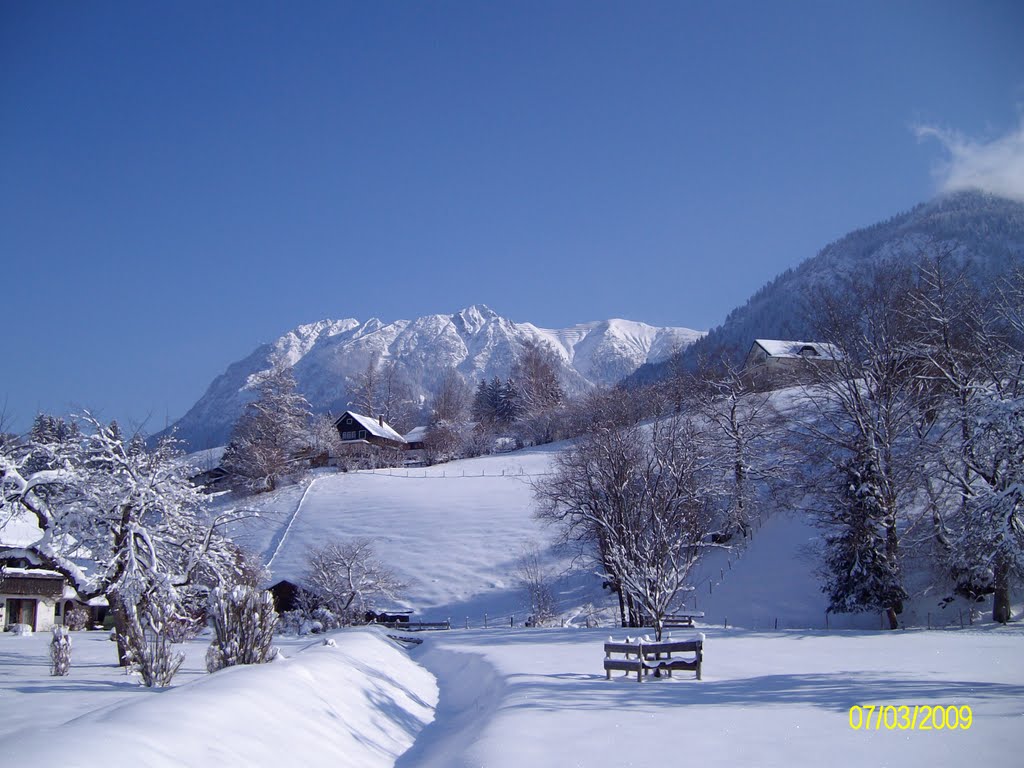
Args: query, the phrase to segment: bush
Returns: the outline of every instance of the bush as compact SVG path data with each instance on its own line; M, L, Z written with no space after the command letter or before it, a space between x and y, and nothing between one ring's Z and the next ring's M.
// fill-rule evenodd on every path
M184 654L171 650L170 625L177 620L174 602L159 599L160 595L153 595L153 600L140 611L137 606L125 606L127 620L126 632L123 640L128 663L138 672L145 687L168 687L184 660Z
M69 629L66 626L53 626L53 633L50 646L51 676L65 676L69 673L71 662L71 651L72 643Z
M88 608L79 604L76 604L66 610L64 620L64 624L69 630L76 631L81 631L88 627L91 617L91 613Z
M271 593L249 586L239 585L228 590L218 587L210 592L208 604L208 614L213 626L215 637L206 654L207 669L211 673L223 668L240 664L257 664L271 661L277 654L277 649L271 645L274 631L278 618Z

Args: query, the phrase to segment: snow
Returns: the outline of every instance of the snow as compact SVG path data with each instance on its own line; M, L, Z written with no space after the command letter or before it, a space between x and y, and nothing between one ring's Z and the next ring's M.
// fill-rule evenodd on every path
M414 428L402 437L407 443L422 442L426 440L429 430L429 426L423 425Z
M147 691L115 666L115 647L102 632L76 632L70 676L49 677L49 633L33 637L0 636L0 734L77 746L61 752L63 763L119 766L331 764L406 768L659 765L692 760L702 765L798 766L828 761L831 767L940 765L969 760L1007 763L1019 750L1017 741L1024 710L1024 625L980 623L963 629L879 631L876 613L830 618L831 630L824 630L826 601L815 574L817 529L801 516L775 513L759 521L747 546L717 551L696 569L686 607L705 613L695 630L672 630L671 640L705 639L702 681L687 673L636 683L635 676L603 675L603 644L610 635L654 636L650 629L508 629L508 617L526 618L525 593L515 581L514 563L521 547L535 543L555 570L566 564L551 547L556 532L534 520L532 482L549 471L560 444L423 468L347 473L317 469L309 481L246 501L261 515L240 532L251 548L272 562L273 579L301 580L309 550L334 538L371 536L379 556L409 585L403 604L423 620L451 618L456 628L468 617L474 629L419 634L422 644L407 650L368 629L332 633L326 646L320 637L278 638L286 660L205 674L203 658L209 637L185 645L186 663L170 691ZM975 723L968 731L853 731L848 723L851 705L970 705ZM586 573L557 581L558 610L569 620L586 603L611 604L596 578ZM937 611L936 597L916 596L903 618L923 623L925 610ZM798 407L800 392L794 389L775 394L779 407ZM480 629L487 612L492 629Z
M1019 657L1024 627L935 632L765 632L707 629L701 682L686 673L636 684L635 677L617 673L607 682L602 669L604 630L517 630L454 632L432 635L412 656L438 677L441 696L435 720L396 765L402 768L444 766L641 766L695 762L703 766L811 766L827 759L832 768L869 765L943 765L962 761L1003 763L1015 752L1024 705L1024 664ZM860 704L971 705L975 724L968 731L853 731L849 724L849 707Z
M334 634L332 645L305 641L292 657L264 665L230 668L211 675L195 675L195 663L204 643L189 644L188 683L164 692L145 691L117 671L112 644L100 633L75 633L71 672L56 685L47 685L48 637L26 638L0 637L6 665L12 657L23 659L12 687L6 678L2 692L5 713L0 732L29 738L31 743L58 743L75 746L61 751L61 763L70 766L95 765L100 755L104 766L307 765L324 763L363 768L391 766L432 716L438 695L433 677L410 660L405 651L372 630ZM25 726L41 726L26 735Z
M298 387L316 411L344 412L351 397L351 381L363 371L374 353L397 364L399 371L413 382L414 396L428 397L431 384L447 367L455 367L472 386L482 378L507 377L518 351L527 340L551 342L565 364L561 375L570 391L579 391L596 384L612 385L644 363L664 359L678 346L687 346L704 333L683 328L649 326L642 323L617 319L580 324L567 329L541 329L529 323L514 323L483 305L475 305L453 314L439 314L385 323L375 319L362 323L356 320L322 321L294 329L272 343L262 345L245 358L230 365L175 425L179 435L197 449L226 442L237 417L253 396L252 388L276 358L292 366Z
M492 618L526 614L525 595L514 579L514 564L523 547L536 542L546 551L552 543L556 532L534 519L532 480L548 472L554 447L547 447L460 461L422 469L388 469L351 473L324 472L317 474L301 500L301 508L289 518L277 513L268 527L251 526L245 537L249 548L264 553L265 563L273 555L271 584L282 579L301 583L310 550L334 539L369 536L374 542L376 556L388 564L408 586L403 606L416 610L416 619L464 621L467 616L473 625L482 624L484 612ZM566 596L566 607L572 607L572 595Z
M755 339L755 342L760 346L770 355L777 358L799 358L803 357L802 351L809 348L818 354L812 356L822 359L838 359L839 351L833 344L819 342Z

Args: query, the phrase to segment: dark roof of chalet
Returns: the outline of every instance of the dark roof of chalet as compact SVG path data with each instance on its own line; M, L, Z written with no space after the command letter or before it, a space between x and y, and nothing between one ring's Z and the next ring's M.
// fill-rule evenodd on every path
M346 416L352 417L360 426L370 434L377 437L393 441L397 443L405 443L406 441L402 436L389 425L381 419L380 420L351 411L345 411L334 423L336 428Z
M0 577L0 593L11 595L18 595L58 599L63 595L64 583L64 577L60 573L39 569L5 568Z

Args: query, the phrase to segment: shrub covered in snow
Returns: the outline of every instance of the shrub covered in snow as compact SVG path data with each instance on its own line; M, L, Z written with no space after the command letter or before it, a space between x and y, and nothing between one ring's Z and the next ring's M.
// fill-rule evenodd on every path
M172 596L153 593L142 607L129 603L125 630L121 639L124 644L127 660L133 670L139 674L143 685L147 687L168 687L184 660L184 653L172 650L171 626L177 619L176 606Z
M70 671L72 642L68 626L53 626L50 648L51 670L51 676L66 676Z
M239 585L229 589L216 588L210 592L207 612L216 635L205 656L208 672L240 664L255 664L268 662L276 656L277 650L272 644L273 633L278 621L271 593L246 585Z
M69 629L73 631L79 631L87 628L90 620L90 612L86 607L77 604L67 609L64 620L64 625Z

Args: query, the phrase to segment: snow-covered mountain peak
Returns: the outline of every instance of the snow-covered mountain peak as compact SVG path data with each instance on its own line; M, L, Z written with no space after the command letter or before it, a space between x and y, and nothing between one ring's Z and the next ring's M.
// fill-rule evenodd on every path
M452 321L460 328L471 334L477 333L488 324L502 318L485 304L474 304L459 311L452 316Z
M639 365L664 359L678 346L690 344L703 333L684 328L658 328L638 322L617 319L584 323L561 329L540 328L529 323L514 323L483 304L472 305L451 314L429 315L412 320L383 321L374 317L364 322L355 319L325 320L299 326L232 365L212 382L206 393L176 425L179 435L198 450L225 442L238 415L252 396L251 386L277 359L292 367L300 390L317 411L338 411L347 408L353 383L373 357L393 362L421 402L427 402L446 368L456 368L471 385L482 378L507 377L517 355L527 341L546 342L554 348L563 362L561 376L568 391L580 391L595 385L611 385L633 372Z

